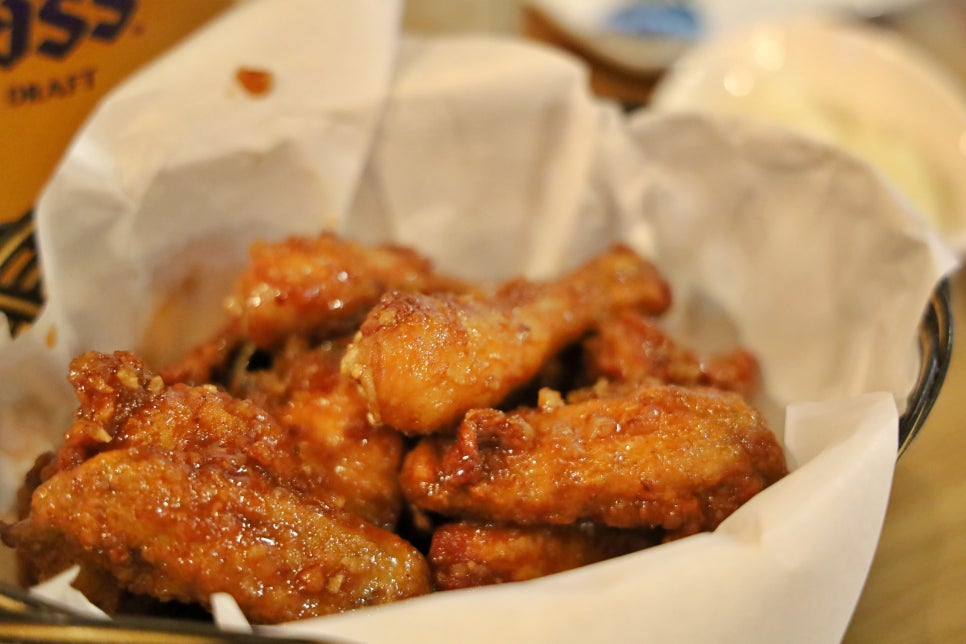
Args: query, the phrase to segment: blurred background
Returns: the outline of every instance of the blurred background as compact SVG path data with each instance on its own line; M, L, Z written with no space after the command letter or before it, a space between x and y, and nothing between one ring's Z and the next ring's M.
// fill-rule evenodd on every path
M416 33L452 33L481 32L520 35L549 43L577 54L591 65L591 82L600 94L633 101L646 99L662 71L692 42L713 34L690 32L683 26L675 31L674 16L691 7L696 14L700 8L710 5L726 16L732 12L736 17L720 19L708 29L729 29L746 22L818 11L848 14L901 34L936 58L966 83L966 0L745 0L693 2L666 0L623 1L607 0L462 0L458 3L441 0L408 0L404 18L406 29ZM624 25L615 19L608 34L593 33L598 13L592 9L596 5L618 15L621 8L643 7L635 17L634 11L625 11ZM648 26L649 7L663 7L668 18L652 17ZM680 35L683 44L673 45L658 43L674 32ZM620 49L627 35L637 30L638 44ZM678 26L687 19L678 18Z
M700 2L581 0L409 0L404 26L415 34L483 32L520 36L571 52L588 63L590 85L597 94L637 106L648 106L660 84L692 50L758 19L780 20L819 12L898 38L953 86L953 93L966 95L966 0L880 1L839 2L815 0ZM966 612L961 601L966 587L966 468L962 465L966 447L966 356L959 340L943 389L923 429L897 465L891 500L880 543L867 583L844 642L966 642ZM966 132L962 122L963 98L954 96L954 122L942 125L961 162L966 155ZM966 325L966 281L961 273L951 276L953 317L960 326ZM876 98L883 107L907 100L897 72L890 96L887 69L884 95ZM843 61L835 73L842 85L853 85L861 93L863 79L850 76L849 62ZM912 116L925 124L943 117L926 102ZM956 171L951 180L959 190L966 185L966 174ZM701 9L710 7L711 20L702 22ZM880 139L892 138L893 132L879 132ZM945 213L954 219L966 213Z

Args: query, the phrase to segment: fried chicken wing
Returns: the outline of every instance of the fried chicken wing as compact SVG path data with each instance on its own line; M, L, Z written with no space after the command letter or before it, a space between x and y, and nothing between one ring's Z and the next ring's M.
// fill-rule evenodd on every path
M220 590L232 594L251 620L271 622L323 614L428 592L429 572L422 554L399 537L341 509L345 497L321 484L320 475L301 459L298 440L259 406L209 386L166 385L132 354L121 351L111 355L90 352L73 360L69 376L81 403L61 449L41 471L26 519L3 529L3 541L16 548L28 574L40 579L59 572L66 563L80 563L94 599L111 603L108 577L118 589L168 600L207 602L208 593Z
M112 354L88 352L72 360L68 376L80 403L75 415L75 421L65 434L63 445L42 473L44 481L58 471L68 470L98 453L108 449L143 447L169 452L214 451L222 454L226 462L240 459L259 469L279 483L311 493L317 493L329 503L332 496L318 485L299 458L297 447L290 433L267 414L265 410L249 401L237 399L211 385L193 387L182 384L167 386L132 353L120 351Z
M150 449L133 448L109 450L49 479L34 492L29 518L4 532L4 541L43 558L51 550L74 560L100 577L110 574L118 588L163 599L207 604L210 593L228 592L251 621L272 623L320 615L404 598L429 592L428 572L422 555L399 537L277 485L243 463L226 464L221 454L192 452L169 454Z
M463 291L469 287L466 283L436 272L430 261L411 249L390 245L366 247L327 232L313 238L293 236L275 243L257 241L250 247L250 262L236 281L233 293L227 298L225 306L229 321L210 338L197 345L180 359L163 367L161 373L166 382L206 383L214 381L243 342L247 341L262 349L273 349L291 336L322 340L355 330L365 315L386 291Z
M410 434L425 434L452 428L469 409L493 406L534 377L549 358L584 334L597 318L618 307L634 306L655 315L670 306L669 287L655 267L627 248L618 246L556 281L540 285L519 280L506 284L492 296L402 293L389 293L367 316L342 362L343 371L361 384L375 420Z
M448 290L463 287L457 280L435 273L429 260L410 249L396 246L365 247L326 232L315 238L291 237L279 243L255 242L251 248L251 262L239 279L234 293L229 300L228 309L237 320L240 335L253 341L260 347L271 347L288 335L299 334L315 337L344 332L355 327L383 293L389 290L416 291Z
M616 382L639 382L654 378L665 383L689 386L699 385L710 386L737 392L748 398L754 393L758 383L758 365L753 355L741 347L727 354L715 355L703 360L696 352L679 345L650 317L632 309L623 309L599 323L592 334L583 342L585 376L592 381L601 377Z
M782 449L760 415L735 393L667 386L643 386L627 396L607 395L565 405L558 395L544 395L541 407L506 413L489 408L468 412L455 437L439 435L425 438L405 457L401 478L404 494L414 505L430 512L525 525L567 524L588 520L616 527L661 527L671 539L713 528L754 495L783 476L787 470Z
M591 524L560 526L513 526L471 521L459 521L441 526L434 532L428 556L435 588L441 591L533 579L629 553L659 543L652 532L617 530Z
M232 364L232 357L240 350L245 340L241 335L237 321L230 321L214 334L191 348L178 359L161 367L159 373L164 382L170 384L181 383L197 385L219 382L227 380Z
M340 373L339 366L348 338L332 340L311 349L304 340L293 338L288 341L269 369L247 372L235 383L231 393L238 397L251 400L266 410L288 429L304 467L309 468L321 486L345 499L344 508L386 529L393 528L402 509L402 498L398 482L398 472L403 452L403 437L391 428L373 426L368 422L366 405L356 384Z

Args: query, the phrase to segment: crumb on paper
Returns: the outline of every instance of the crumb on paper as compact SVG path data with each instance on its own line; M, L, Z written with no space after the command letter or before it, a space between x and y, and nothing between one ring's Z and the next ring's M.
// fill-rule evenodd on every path
M240 67L236 73L236 79L248 94L253 96L260 97L266 95L271 91L273 83L273 76L270 71L265 70L245 67Z
M57 328L54 324L48 330L45 339L45 344L47 348L52 349L57 345L58 336L57 332Z

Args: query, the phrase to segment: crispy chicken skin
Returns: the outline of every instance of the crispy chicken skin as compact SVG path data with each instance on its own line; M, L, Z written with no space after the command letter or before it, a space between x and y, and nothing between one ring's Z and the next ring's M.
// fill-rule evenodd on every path
M234 294L229 298L228 309L237 320L239 334L264 348L271 347L288 335L301 334L316 338L342 333L354 327L387 290L418 291L449 290L460 286L457 281L434 272L429 260L410 249L396 246L365 247L328 233L313 238L291 237L279 243L255 242L250 249L251 262L239 279Z
M591 524L559 526L520 526L493 524L475 521L460 521L439 526L434 532L428 556L435 590L449 590L533 579L622 555L657 544L658 538L651 532L618 530Z
M539 408L506 413L491 408L469 411L455 436L425 437L405 458L401 478L404 495L415 505L430 512L524 525L567 524L588 520L615 527L661 527L669 540L713 528L751 497L787 473L783 452L764 420L735 393L667 386L643 386L628 394L603 395L567 405L556 395L545 393Z
M491 296L438 294L390 293L369 313L343 359L342 371L360 383L375 421L415 435L451 430L469 409L495 406L506 396L532 379L551 356L582 336L598 318L619 307L633 306L654 315L670 306L670 289L655 267L625 247L617 246L558 280L542 284L519 280L508 283Z
M193 347L178 359L161 367L159 373L165 383L171 384L180 383L199 385L214 382L221 379L222 373L230 368L230 360L243 344L245 340L240 334L237 321L230 321L214 334Z
M368 421L366 405L355 383L340 373L339 364L349 338L328 341L311 348L303 339L291 338L275 358L270 369L244 372L231 389L234 396L251 400L266 410L289 431L304 467L309 468L321 486L343 498L346 509L381 527L393 529L402 509L402 498L398 482L398 473L403 453L403 436L389 428L372 426Z
M299 489L308 494L318 493L324 501L332 502L331 495L317 484L310 470L305 468L291 434L260 407L249 401L237 399L211 385L194 387L181 384L167 386L132 353L120 351L112 354L88 352L72 360L68 376L80 403L75 415L75 421L65 434L63 445L41 474L43 481L61 470L68 470L106 449L143 448L169 452L214 451L222 454L226 463L237 461L256 467L280 484Z
M290 336L300 336L312 340L323 340L355 330L365 315L387 290L439 291L466 290L465 283L434 271L431 262L411 249L390 245L371 247L358 244L330 233L324 233L316 237L291 237L275 243L255 241L250 248L250 261L237 280L232 294L226 300L225 306L229 319L218 332L195 347L179 360L163 367L160 372L165 381L201 384L211 381L241 343L248 341L263 349L274 349Z
M83 552L80 562L110 573L122 589L167 600L206 603L211 592L229 592L252 622L272 623L326 614L429 592L426 563L418 552L397 536L311 500L290 489L276 485L267 477L238 463L228 467L217 454L181 453L169 454L143 449L105 451L71 470L52 477L35 491L29 519L13 526L4 539L41 553L47 548Z
M710 386L739 393L747 398L755 393L759 380L759 371L756 359L747 350L739 348L727 353L703 359L695 352L680 345L664 332L653 318L632 309L624 309L601 321L590 336L583 343L585 377L591 381L601 378L614 382L641 382L652 378L670 384Z
M422 594L430 590L428 568L422 555L402 539L339 508L342 498L318 484L317 473L304 465L291 435L256 404L231 397L213 387L166 386L130 353L87 353L72 362L70 377L81 404L62 448L41 472L40 484L32 493L28 517L2 530L5 543L18 548L20 559L38 580L55 573L72 560L85 568L84 578L99 583L109 575L120 589L163 599L207 603L209 592L229 592L253 622L275 622L323 614ZM94 587L93 598L112 598Z

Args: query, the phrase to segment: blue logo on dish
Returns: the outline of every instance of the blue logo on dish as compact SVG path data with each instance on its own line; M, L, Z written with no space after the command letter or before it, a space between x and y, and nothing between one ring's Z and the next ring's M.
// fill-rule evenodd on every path
M640 1L619 8L610 15L607 21L607 26L617 32L637 36L663 36L687 39L695 39L702 35L703 27L698 10L689 2L657 1Z

